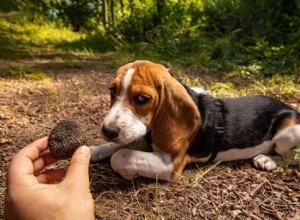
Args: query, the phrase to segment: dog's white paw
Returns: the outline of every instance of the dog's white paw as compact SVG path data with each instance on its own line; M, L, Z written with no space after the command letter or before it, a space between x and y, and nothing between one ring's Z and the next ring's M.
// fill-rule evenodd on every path
M269 171L275 169L277 167L277 163L276 162L272 157L260 154L254 158L253 161L255 167L260 169Z
M134 150L128 149L122 149L113 154L110 160L112 169L120 174L124 179L129 180L136 178L139 176L137 171L137 167L139 167L135 164L138 162L139 158L134 155L135 154Z

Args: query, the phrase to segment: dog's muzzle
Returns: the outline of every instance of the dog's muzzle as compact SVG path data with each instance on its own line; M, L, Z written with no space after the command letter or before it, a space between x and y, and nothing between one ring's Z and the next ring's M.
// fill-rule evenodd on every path
M101 127L102 132L106 139L107 138L108 140L112 140L118 137L120 132L120 129L116 127L110 126L108 126L102 125L102 129Z

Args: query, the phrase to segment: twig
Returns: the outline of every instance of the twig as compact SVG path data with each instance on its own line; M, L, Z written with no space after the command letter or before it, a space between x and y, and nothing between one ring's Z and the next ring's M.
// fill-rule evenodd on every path
M250 196L253 197L258 190L268 181L266 179L265 181L261 183L251 191Z
M204 178L203 177L213 169L219 165L222 161L219 161L211 165L209 165L207 166L202 168L202 169L198 171L194 181L193 180L192 186L195 186L193 187L197 186L200 180Z
M242 209L242 212L248 216L249 216L256 220L260 220L263 219L259 217L252 213L250 213L244 209Z
M91 121L95 123L95 125L99 126L101 124L98 122L94 119L93 118L93 117L89 117Z
M255 207L255 209L259 207L260 206L273 197L273 195L272 195L260 203Z
M6 187L0 192L0 196L1 195L5 192L7 188Z

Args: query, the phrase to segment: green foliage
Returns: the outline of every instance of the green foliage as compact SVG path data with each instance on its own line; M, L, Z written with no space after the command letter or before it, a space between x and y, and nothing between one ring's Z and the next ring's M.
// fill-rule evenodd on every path
M295 146L293 149L293 150L295 154L295 158L297 161L298 159L300 163L300 147Z
M279 165L277 168L277 170L281 172L285 172L288 168L291 162L290 160L286 159L283 164Z
M238 29L240 30L239 37L243 39L253 43L253 39L259 39L265 37L267 41L278 42L285 40L288 34L293 32L293 28L298 28L293 26L292 29L287 29L291 25L290 21L290 17L295 16L299 16L297 6L297 1L289 1L279 0L275 2L267 0L254 0L250 1L244 0L234 0L230 1L224 0L204 0L205 10L205 14L207 17L207 28L214 28L213 32L219 32L220 34L229 33Z
M33 80L40 80L48 78L48 77L45 73L40 70L36 68L30 67L20 67L16 68L12 68L2 71L0 71L0 77L6 77L17 78L21 78Z
M0 8L0 12L7 12L5 13L9 12L18 10L17 9L17 6L15 2L14 1L4 0L5 1L1 1Z
M94 32L86 33L76 34L77 37L71 40L61 38L60 42L56 44L56 47L67 51L75 51L81 53L87 54L92 54L98 52L105 52L113 50L114 47L112 42L111 42L104 36L100 33L96 31Z
M13 13L8 14L0 14L0 58L3 59L16 60L26 58L34 58L37 54L41 54L41 56L46 56L54 52L57 53L73 52L80 53L87 55L93 54L95 52L103 51L105 52L111 50L112 46L104 36L97 31L95 31L88 33L75 33L67 28L63 27L57 27L51 23L38 24L30 22L25 19L25 21L19 14Z
M74 33L66 28L56 28L52 25L46 23L42 25L38 25L33 23L22 20L15 15L8 15L6 16L0 17L0 30L2 34L0 37L9 39L7 47L12 47L16 46L25 47L29 47L43 45L55 44L63 41L66 42L73 42L77 40L80 40L81 36ZM14 22L15 19L20 19L18 23Z
M238 72L256 77L270 77L277 74L286 75L294 75L296 82L300 82L300 73L299 69L300 61L300 0L287 1L283 0L274 1L264 0L201 0L124 0L120 1L106 0L101 1L77 0L11 0L7 1L18 6L26 19L36 24L41 22L52 29L53 24L45 21L49 19L54 22L56 26L72 27L73 31L79 32L76 39L64 40L55 33L43 30L45 37L41 37L41 32L32 30L25 34L29 38L24 40L24 34L13 32L20 32L12 29L8 30L15 34L15 42L4 39L4 44L11 45L26 41L30 45L55 43L57 47L68 51L73 50L85 51L86 53L108 51L114 48L119 53L118 57L128 56L122 59L150 59L161 62L168 62L175 66L188 67L192 69L200 69L204 72ZM35 36L37 32L37 39L31 41Z
M205 1L162 1L161 17L157 19L158 12L157 1L144 1L130 13L126 14L115 31L119 31L121 36L130 43L131 48L126 45L126 49L133 53L135 57L152 57L170 61L181 66L190 66L194 68L200 68L206 71L219 71L246 70L251 74L258 76L271 76L275 74L297 74L298 82L300 78L299 70L300 58L299 50L300 44L300 5L299 0L286 2L282 0L275 3L265 0L256 0L252 1L240 0L229 1L225 0L207 0ZM250 69L254 66L260 66L254 74ZM135 42L143 42L138 47Z
M220 97L222 95L224 97L228 96L230 97L232 93L236 93L237 92L234 87L234 85L230 82L222 83L216 82L218 83L214 83L210 88L210 91L213 92L217 92Z
M156 15L156 11L152 4L148 5L146 1L134 7L134 12L133 10L131 14L128 9L126 10L123 18L120 22L112 31L115 32L120 32L118 33L127 39L125 40L132 41L145 41L147 32L148 31L154 28L155 24L154 23L154 16Z
M191 87L195 86L198 87L196 86L201 86L199 82L199 79L198 78L192 79L184 74L179 74L179 77L181 81L183 84Z
M285 172L291 163L291 160L290 159L286 159L283 164L277 167L277 169L281 172ZM295 145L292 149L293 152L295 156L294 157L295 160L298 160L298 165L300 165L300 147L296 146Z
M46 0L9 0L15 4L19 11L19 13L23 18L35 23L40 23L44 22L46 17L49 12L50 2L52 1Z
M84 66L81 65L83 64L77 61L75 61L71 59L72 60L68 60L64 62L64 65L69 68L74 69L80 69Z
M91 1L87 0L71 0L73 1L65 0L57 0L55 1L51 1L51 7L56 13L57 17L61 18L64 23L71 26L74 32L79 32L83 26L87 23L87 20L91 18L95 15L93 7L88 4L91 4Z

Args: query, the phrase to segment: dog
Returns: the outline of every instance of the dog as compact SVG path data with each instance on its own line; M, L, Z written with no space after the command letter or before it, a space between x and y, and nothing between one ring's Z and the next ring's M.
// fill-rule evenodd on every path
M156 178L172 182L177 182L187 163L198 162L228 161L253 159L254 166L260 169L269 171L275 168L287 158L294 164L298 162L294 158L292 147L300 146L300 114L295 110L282 102L270 97L259 95L234 98L214 98L202 89L190 88L182 84L162 65L146 61L137 61L123 66L118 69L116 78L109 85L111 101L110 109L105 117L101 126L101 132L105 140L111 143L92 147L91 162L97 162L111 155L111 163L112 169L119 173L122 177L128 180L141 176L149 178ZM151 152L137 149L127 149L128 144L138 141L143 145L141 139L145 140L145 146L151 148Z

